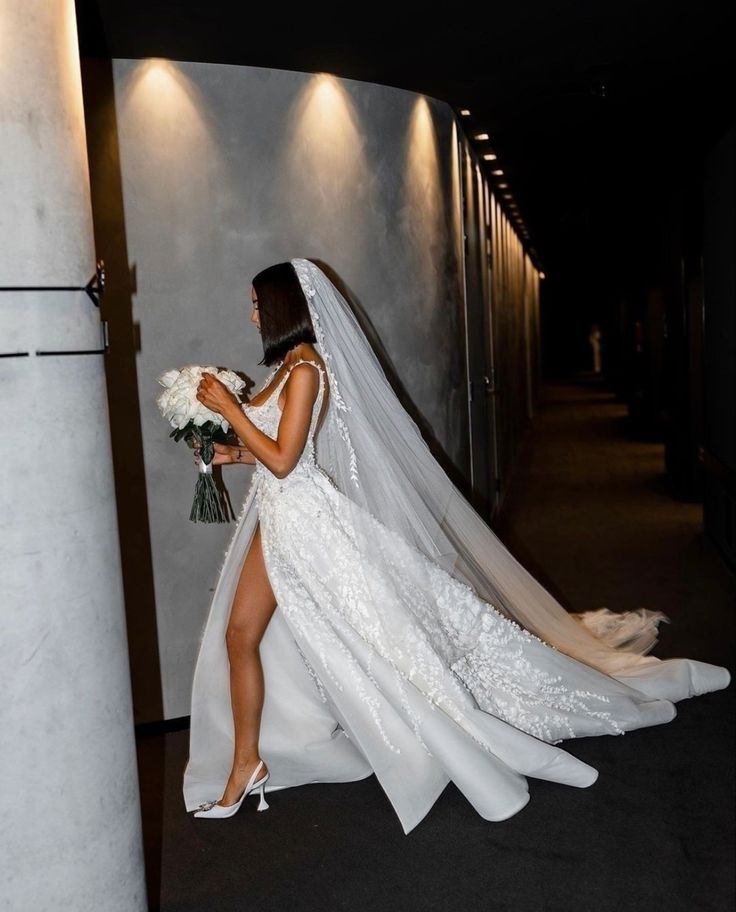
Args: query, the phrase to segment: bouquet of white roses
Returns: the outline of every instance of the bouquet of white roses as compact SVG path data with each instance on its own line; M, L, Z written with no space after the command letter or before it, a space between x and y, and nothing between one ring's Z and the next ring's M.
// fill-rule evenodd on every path
M195 441L201 448L198 477L190 518L194 522L227 522L226 507L212 477L212 462L214 455L214 442L226 442L229 425L223 416L208 409L197 398L197 389L204 373L214 374L232 393L237 394L244 388L245 382L231 370L219 370L215 367L190 365L182 368L169 370L161 374L156 380L165 388L156 401L162 414L173 428L171 435L177 442L183 439L193 447Z

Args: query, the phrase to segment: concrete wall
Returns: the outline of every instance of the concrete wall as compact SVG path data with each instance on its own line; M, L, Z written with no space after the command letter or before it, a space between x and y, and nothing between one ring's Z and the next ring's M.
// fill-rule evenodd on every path
M173 444L155 406L156 375L167 368L193 362L214 363L246 371L258 385L262 379L260 336L249 322L250 278L263 267L296 256L318 258L335 270L375 329L387 369L425 432L447 455L445 466L461 484L469 467L455 124L452 110L442 103L404 91L330 77L227 65L115 60L110 71L111 91L106 100L87 95L91 158L98 253L112 265L106 302L112 345L108 371L124 561L128 606L137 719L172 718L187 714L198 640L231 526L198 526L187 521L195 475L188 448ZM251 468L229 467L224 475L236 510L248 485ZM148 654L155 635L160 659L160 684L151 678L154 662L136 663L136 653ZM148 621L155 610L155 632Z
M72 910L79 912L138 912L146 907L140 813L118 536L99 311L81 290L51 291L47 286L80 288L92 277L95 263L76 24L73 0L5 0L0 17L0 280L0 301L0 379L3 426L0 455L5 470L0 492L0 738L0 801L3 813L0 859L0 906L9 912Z

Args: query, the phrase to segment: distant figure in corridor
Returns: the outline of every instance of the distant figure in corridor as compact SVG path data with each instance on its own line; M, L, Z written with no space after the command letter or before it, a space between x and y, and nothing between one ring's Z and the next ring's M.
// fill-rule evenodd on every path
M259 809L266 809L265 793L308 783L354 781L375 773L407 834L424 818L449 780L454 782L483 818L499 822L518 812L529 800L527 776L584 788L595 783L598 771L556 745L564 739L621 732L668 722L675 716L674 701L728 686L728 670L688 659L661 660L644 654L653 646L661 613L643 611L570 614L517 561L449 479L396 396L347 301L323 271L310 260L296 259L266 268L252 280L251 321L261 333L265 364L273 367L259 391L244 406L211 374L202 379L197 398L229 421L241 444L216 448L218 464L254 464L253 478L222 566L202 638L193 684L189 761L184 776L185 805L201 819L232 817L250 792L260 793Z
M592 353L593 372L597 374L601 373L601 344L602 334L598 324L594 323L591 328L588 340L590 344Z

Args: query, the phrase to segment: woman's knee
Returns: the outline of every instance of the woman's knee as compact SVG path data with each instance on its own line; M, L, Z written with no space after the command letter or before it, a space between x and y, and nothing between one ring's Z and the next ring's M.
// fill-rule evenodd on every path
M262 631L254 624L247 621L241 622L235 620L231 620L226 631L226 642L229 650L241 652L257 652L262 636Z

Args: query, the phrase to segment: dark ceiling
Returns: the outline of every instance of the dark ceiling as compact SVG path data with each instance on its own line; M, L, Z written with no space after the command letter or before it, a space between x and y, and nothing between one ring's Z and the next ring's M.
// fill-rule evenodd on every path
M669 191L688 172L697 171L703 153L734 119L734 4L647 0L492 3L473 11L460 7L424 6L422 14L395 6L389 13L363 5L331 8L311 3L299 12L288 6L187 0L77 0L82 56L157 57L328 73L422 92L473 112L467 129L488 132L544 269L559 276L575 274L584 285L591 273L618 263L635 272L646 258Z

